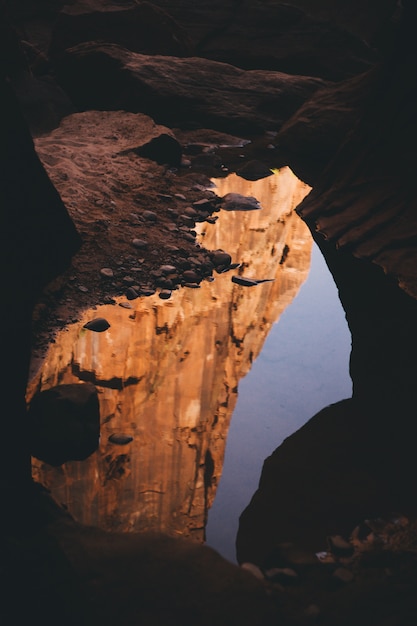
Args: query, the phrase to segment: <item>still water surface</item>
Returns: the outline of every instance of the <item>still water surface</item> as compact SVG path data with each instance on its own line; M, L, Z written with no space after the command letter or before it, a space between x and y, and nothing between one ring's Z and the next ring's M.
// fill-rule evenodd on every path
M209 512L206 530L206 542L228 559L235 562L235 542L240 514L248 504L257 487L263 462L283 441L322 408L332 403L351 396L352 387L348 371L351 338L333 279L318 248L313 245L309 276L297 295L272 328L259 355L248 374L240 381L238 398L228 434L223 472L214 503Z
M239 516L256 490L264 459L287 437L324 406L351 395L351 383L348 373L350 337L334 283L305 225L293 211L309 190L286 168L265 179L254 183L232 176L215 182L220 197L231 191L258 198L262 209L253 211L220 211L217 224L202 224L198 235L207 249L223 248L240 264L237 274L268 281L250 288L233 283L230 271L202 284L200 289L179 289L168 302L155 297L136 299L129 307L104 305L83 313L79 322L64 330L50 347L43 367L31 384L28 396L59 384L93 381L99 394L101 423L100 449L83 462L69 462L56 469L34 459L33 476L47 486L58 501L64 503L75 518L82 523L122 532L155 530L208 543L229 560L235 561L234 546ZM86 321L97 316L107 318L111 327L104 333L92 333L84 328ZM123 432L133 440L127 446L113 444L111 436Z

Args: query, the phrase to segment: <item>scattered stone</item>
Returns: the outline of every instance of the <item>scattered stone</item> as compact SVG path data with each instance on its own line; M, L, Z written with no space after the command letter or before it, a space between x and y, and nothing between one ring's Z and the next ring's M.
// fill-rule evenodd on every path
M183 238L191 242L195 242L196 233L194 234L193 235L194 231L189 231L191 232L183 232Z
M135 248L140 249L142 249L148 246L148 242L144 240L136 238L134 240L133 238L132 244Z
M229 211L241 211L258 210L262 208L259 202L255 197L249 196L244 196L237 193L232 192L225 195L222 199L221 205L224 210Z
M255 160L251 160L238 169L236 173L241 177L245 179L250 181L254 181L268 177L272 175L272 170L266 165L263 162Z
M86 324L82 327L95 332L102 332L108 329L110 326L109 322L104 318L98 317L100 318L95 318L89 321Z
M152 222L156 222L158 219L158 217L156 213L152 211L147 210L142 213L142 217L147 221Z
M213 253L212 260L213 264L215 267L222 266L229 266L231 263L231 255L221 250L218 250Z
M181 216L180 214L180 219L183 224L190 227L194 227L195 225L195 220L193 217L183 214Z
M126 291L126 293L125 294L128 300L133 300L139 297L139 293L137 291L134 287L129 287Z
M156 292L156 290L151 288L141 288L140 293L144 296L151 296L155 294Z
M200 284L193 282L187 282L182 286L195 289L197 288L200 288Z
M258 281L254 279L246 278L237 276L233 276L231 280L235 283L242 286L250 287L258 285Z
M202 209L206 210L207 209L212 208L212 200L211 200L207 198L203 198L195 202L193 202L193 207L198 210Z
M169 299L171 296L172 295L172 291L169 289L162 289L159 294L159 298L164 299Z
M159 164L180 165L181 161L181 148L177 140L167 133L164 133L154 138L146 144L135 150L138 155L153 160Z
M202 277L193 270L189 269L190 270L185 270L183 273L183 277L186 282L195 283L200 281Z
M80 292L86 293L90 290L88 288L82 285L81 284L78 288Z
M123 301L119 303L119 307L120 306L123 308L132 309L133 307L129 302Z
M133 441L133 437L125 434L119 434L113 433L115 434L110 435L108 439L111 443L119 445L126 445Z
M100 275L105 278L112 278L114 275L113 269L105 267L100 269Z
M199 212L192 207L187 207L183 210L183 214L189 217L197 217L199 214Z
M179 193L175 193L174 196L179 199L184 201L186 200L186 196L183 194Z
M159 267L159 271L160 271L164 274L176 273L176 267L172 265L170 265L166 264L168 265L163 265Z

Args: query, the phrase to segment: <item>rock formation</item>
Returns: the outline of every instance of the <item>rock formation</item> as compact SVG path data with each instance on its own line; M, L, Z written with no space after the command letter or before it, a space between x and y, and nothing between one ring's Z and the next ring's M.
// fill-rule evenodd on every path
M203 210L200 222L214 218L219 205L207 189L207 177L242 167L241 157L258 160L261 169L288 165L313 189L297 209L319 245L336 282L352 334L351 372L354 397L322 410L266 460L257 493L241 518L237 555L262 577L285 542L295 542L317 550L327 534L343 533L370 513L386 513L394 508L415 517L415 467L412 432L415 410L416 297L414 200L410 182L415 158L416 8L411 0L375 2L291 2L225 1L202 5L189 0L144 2L57 2L1 2L2 164L2 269L7 301L2 313L2 349L9 359L5 381L10 411L3 430L2 495L11 508L1 521L5 528L7 585L2 611L13 609L16 623L23 623L22 586L39 619L52 624L65 612L62 623L114 624L115 614L124 622L266 624L277 618L292 625L318 613L320 607L302 604L312 597L323 599L321 624L368 623L373 619L357 610L366 603L367 576L349 589L361 589L353 606L338 592L326 604L316 579L300 598L214 558L207 577L226 583L208 587L223 598L206 604L199 593L188 593L179 606L174 604L176 581L200 589L208 580L173 539L144 548L140 540L78 527L32 485L25 396L31 352L31 323L46 318L56 328L69 322L61 307L79 323L80 309L99 293L99 301L121 297L119 279L126 288L135 286L126 270L143 266L150 280L143 289L184 287L175 265L177 284L161 270L151 270L198 258L189 269L199 280L214 271L214 256L198 246L192 210ZM61 186L64 203L57 190L67 173L55 169L51 137L61 137L69 113L99 120L123 110L150 118L163 129L163 144L133 142L126 155L118 152L100 159L96 141L96 166L104 168L112 160L135 165L139 181L134 215L127 216L109 193L103 211L112 209L129 236L135 231L135 254L126 251L104 217L99 218L91 201L98 192L94 169L81 172L91 182L82 207L68 184ZM380 603L371 607L381 625L401 615L416 617L415 604L385 569L375 583ZM134 574L147 601L134 602L136 591L121 574L132 548L154 575ZM174 545L175 576L163 576L166 561L159 558L161 544L165 557ZM88 283L88 265L95 249L106 262ZM114 331L85 336L89 354ZM416 579L412 551L407 551L406 583ZM118 177L114 183L116 197L133 196ZM109 471L116 475L125 462L110 455ZM240 135L225 148L217 133ZM90 361L84 370L77 361L75 372L97 376ZM125 26L126 15L138 27L138 39ZM77 145L66 147L73 157L72 171L77 170ZM54 370L73 380L68 362ZM156 581L165 591L166 606L154 592ZM384 611L385 588L390 589L390 611ZM104 537L113 547L102 560ZM161 338L169 335L170 324L159 326ZM109 402L109 417L117 409L114 396ZM200 456L210 466L206 442ZM272 292L274 283L254 286ZM168 235L161 246L161 224ZM122 446L121 438L104 445ZM211 558L201 545L201 559Z

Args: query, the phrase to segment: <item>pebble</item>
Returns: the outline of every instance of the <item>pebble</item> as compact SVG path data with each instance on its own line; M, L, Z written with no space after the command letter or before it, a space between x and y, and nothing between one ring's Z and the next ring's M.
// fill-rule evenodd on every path
M229 266L231 263L231 255L221 250L218 250L213 253L212 257L212 261L215 267L221 266Z
M136 238L134 240L133 238L132 244L135 248L139 249L147 247L148 244L145 240Z
M110 326L109 322L104 318L98 317L100 318L95 318L87 322L83 327L89 330L91 330L95 332L102 332L108 329Z
M164 299L169 299L171 296L172 295L172 291L169 289L162 289L159 294L159 298Z
M109 436L108 440L112 443L120 445L126 445L132 441L133 441L133 437L123 434L113 434Z
M105 267L100 269L100 275L106 278L112 278L114 275L113 269Z
M233 276L231 280L235 283L239 285L249 287L258 285L258 281L254 279L246 278L237 276Z
M142 213L143 218L147 221L157 222L158 217L156 213L152 211L147 210Z
M190 269L183 271L183 279L187 282L191 283L195 283L199 281L201 277L198 273L191 269Z
M151 288L141 288L140 293L144 296L151 296L155 294L156 292L156 290Z
M258 210L262 208L259 202L255 197L249 196L244 196L237 193L232 192L225 195L222 199L222 208L227 211L241 211Z
M124 308L131 309L134 307L128 302L123 301L119 303L119 307L120 306Z
M139 297L139 293L137 291L134 287L129 287L126 291L126 293L125 294L129 301L137 298Z
M159 271L160 271L164 274L176 273L176 267L172 265L167 264L159 267Z
M194 235L191 233L195 231L190 231L192 232L184 232L183 234L183 238L191 242L195 242L195 235Z

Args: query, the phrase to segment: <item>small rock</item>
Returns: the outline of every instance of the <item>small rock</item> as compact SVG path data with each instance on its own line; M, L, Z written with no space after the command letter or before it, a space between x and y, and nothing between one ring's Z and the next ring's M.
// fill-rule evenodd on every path
M189 232L184 232L183 234L183 238L191 242L195 242L195 234L191 234L195 231L191 231Z
M235 283L242 286L250 287L258 285L258 281L254 279L246 278L237 276L233 276L231 280Z
M197 210L196 210L192 207L186 207L183 212L183 214L188 216L189 217L195 217L199 214Z
M244 196L240 194L231 192L225 195L222 199L222 208L227 211L241 211L258 210L262 208L259 202L255 197L249 196Z
M222 266L229 266L231 263L231 255L221 250L218 250L213 253L212 260L213 264L215 267Z
M199 274L197 274L194 270L188 269L190 270L185 270L183 273L183 277L186 282L194 283L198 282L201 278Z
M169 299L171 296L172 295L172 291L169 289L162 289L159 294L159 298L164 299Z
M147 221L154 222L156 222L158 218L158 217L156 213L152 211L147 210L142 213L143 218Z
M180 215L180 219L183 224L189 227L194 227L195 225L195 219L192 217L185 214L181 214L183 215Z
M166 264L168 265L163 265L159 267L159 270L164 274L176 273L176 267L172 265L170 265Z
M119 445L126 445L133 441L133 437L130 436L125 434L113 434L109 436L108 440L112 443Z
M197 210L202 209L206 209L212 205L212 201L209 199L206 198L193 202L193 207L197 209Z
M129 287L126 291L126 293L125 294L128 300L133 300L139 297L139 293L137 291L134 287Z
M200 288L200 285L198 283L192 282L187 282L182 286L189 288L194 288L192 289Z
M163 289L167 289L172 290L174 286L174 284L173 280L164 277L156 278L156 282L155 280L157 286Z
M238 169L237 174L241 177L245 179L250 181L254 181L268 177L273 173L269 167L262 162L255 160L251 160L244 165Z
M100 269L100 275L106 278L112 278L114 275L113 269L105 267Z
M98 317L100 318L95 318L89 321L86 324L82 327L95 332L102 332L108 329L110 326L109 322L104 318Z
M144 296L150 296L155 294L156 292L156 290L151 288L141 288L140 293Z
M119 303L119 306L123 308L132 309L133 307L129 302L123 301Z
M148 246L148 243L144 240L136 238L134 240L133 238L132 244L135 248L140 249L144 248Z

